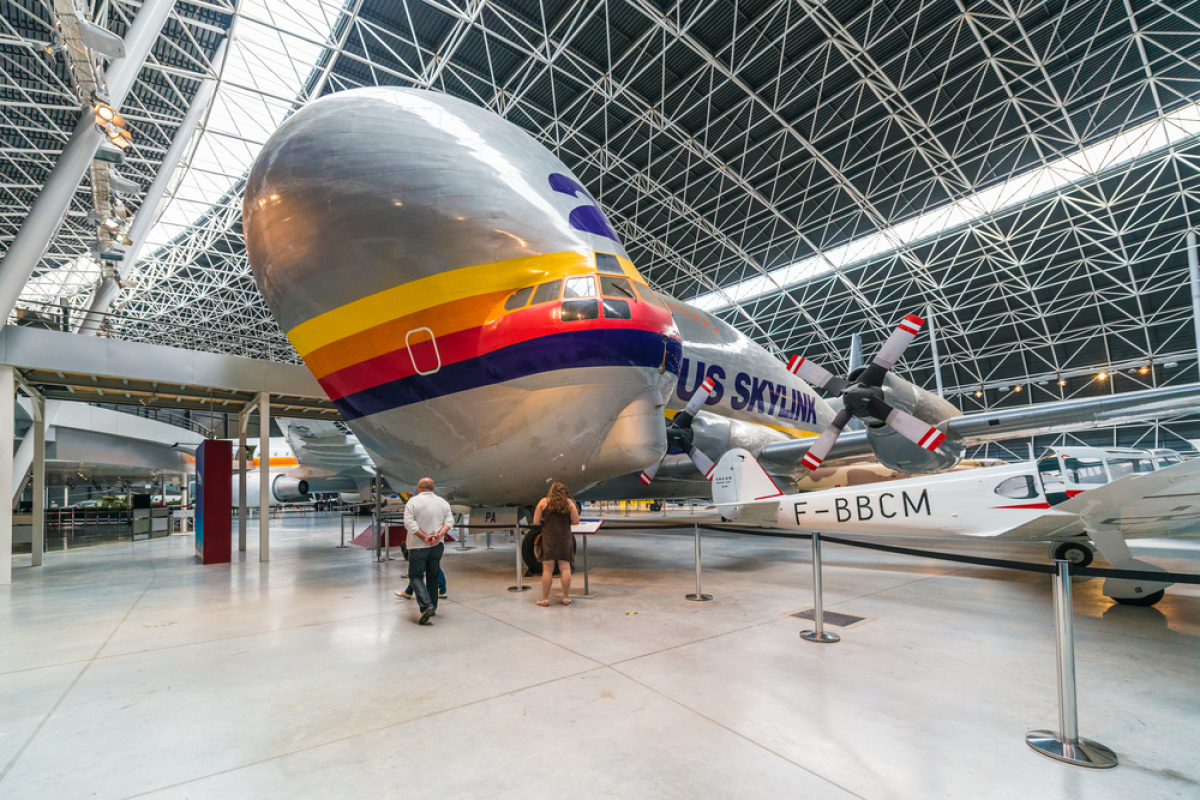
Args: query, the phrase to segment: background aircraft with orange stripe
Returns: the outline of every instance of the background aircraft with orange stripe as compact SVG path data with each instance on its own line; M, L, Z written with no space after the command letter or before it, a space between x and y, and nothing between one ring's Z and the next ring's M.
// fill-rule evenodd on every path
M1160 411L1196 403L1197 387L1118 396L1101 408L1070 403L1021 410L1021 415L964 415L945 401L889 372L921 324L908 317L873 361L843 380L799 358L788 365L721 319L650 288L636 268L597 201L559 159L518 127L473 104L437 92L383 87L337 92L298 110L270 137L250 173L245 191L243 227L255 279L276 319L393 490L410 491L427 474L452 502L465 505L529 505L545 493L548 480L561 479L584 498L705 496L711 463L729 448L747 448L778 478L802 479L809 464L867 457L906 474L944 470L959 463L965 444L1045 429L1098 424L1100 415L1136 417L1152 399ZM837 435L855 416L867 425ZM837 396L828 401L814 392L813 382Z

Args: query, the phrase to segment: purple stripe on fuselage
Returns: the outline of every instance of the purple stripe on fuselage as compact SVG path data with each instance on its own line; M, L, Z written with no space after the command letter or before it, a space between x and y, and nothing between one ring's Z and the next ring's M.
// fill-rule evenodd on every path
M403 406L485 386L560 369L623 366L657 368L663 363L665 338L667 372L678 375L682 354L682 344L677 340L646 330L626 329L596 329L568 332L537 338L493 351L478 357L446 365L430 375L413 375L348 395L334 402L345 419L350 420L383 412Z

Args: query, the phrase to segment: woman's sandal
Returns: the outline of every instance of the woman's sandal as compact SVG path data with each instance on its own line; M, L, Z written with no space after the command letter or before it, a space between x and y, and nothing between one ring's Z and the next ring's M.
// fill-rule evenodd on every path
M569 598L565 598L563 599L562 600L562 605L567 606L569 606L572 602Z
M547 607L549 604L548 600L540 600L535 603L539 606L543 607Z

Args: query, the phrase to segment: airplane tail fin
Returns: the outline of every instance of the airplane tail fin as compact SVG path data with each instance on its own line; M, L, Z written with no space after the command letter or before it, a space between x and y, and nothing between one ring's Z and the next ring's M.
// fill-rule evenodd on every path
M712 481L714 503L725 519L768 524L776 519L779 498L785 494L749 451L738 448L729 451L722 457L714 471Z

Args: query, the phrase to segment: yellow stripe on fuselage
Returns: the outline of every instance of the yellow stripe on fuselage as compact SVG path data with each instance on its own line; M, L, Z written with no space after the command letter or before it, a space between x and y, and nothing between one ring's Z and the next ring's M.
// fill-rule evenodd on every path
M287 335L299 354L305 358L316 350L394 320L415 315L422 311L458 301L489 295L503 296L515 289L575 274L596 271L594 255L574 252L565 252L505 260L447 271L406 283L363 298L315 317L293 328ZM621 264L628 276L645 283L631 263L622 258ZM434 334L451 332L439 327ZM460 326L470 327L466 320L460 320ZM392 349L403 345L392 340Z
M795 438L808 438L818 436L817 432L808 431L804 430L777 425L768 424L755 421L745 420L753 424L760 425L786 434ZM678 411L671 409L665 409L664 413L667 419L671 420Z

